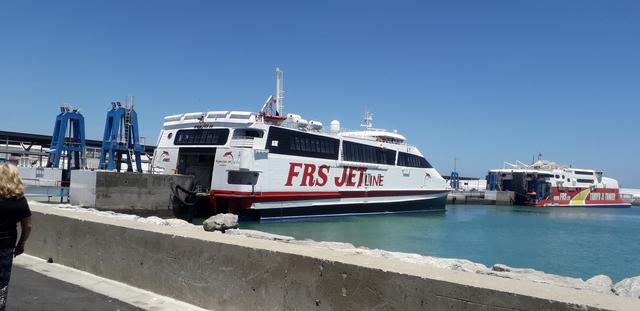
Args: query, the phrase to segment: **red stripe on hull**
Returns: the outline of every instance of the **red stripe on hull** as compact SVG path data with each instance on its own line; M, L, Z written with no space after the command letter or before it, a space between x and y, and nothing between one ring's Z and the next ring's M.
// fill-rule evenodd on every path
M372 197L399 196L424 195L433 194L443 194L449 192L446 190L409 190L387 191L346 191L324 192L258 192L254 193L248 192L230 191L212 190L210 193L211 196L220 197L254 197L258 199L265 199L276 198L290 200L307 200L316 198L320 199L335 198L349 198Z
M618 188L596 188L592 189L588 188L577 188L563 187L565 188L551 187L551 194L546 198L531 204L534 206L563 206L578 207L601 206L624 206L628 203L621 199ZM578 195L585 190L589 190L584 199L573 201Z
M211 203L214 207L219 206L228 206L230 211L236 211L250 208L252 204L257 203L276 202L285 201L316 200L354 198L401 196L442 194L448 193L448 190L409 190L387 191L348 191L326 192L261 192L253 193L249 192L227 191L214 190L210 192Z

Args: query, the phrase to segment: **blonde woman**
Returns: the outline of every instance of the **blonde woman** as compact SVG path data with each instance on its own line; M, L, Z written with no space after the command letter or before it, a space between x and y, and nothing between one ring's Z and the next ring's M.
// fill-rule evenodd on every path
M31 212L24 196L24 186L17 170L15 166L8 164L1 164L0 167L0 311L5 310L13 258L23 253L25 245L31 231ZM17 232L17 223L21 224L21 233L19 239Z

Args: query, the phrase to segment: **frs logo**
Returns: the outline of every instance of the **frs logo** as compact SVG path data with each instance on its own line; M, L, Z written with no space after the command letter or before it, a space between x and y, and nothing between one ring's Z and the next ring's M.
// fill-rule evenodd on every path
M162 162L170 162L170 155L168 151L163 151L160 157Z
M232 162L234 159L234 157L232 152L230 151L229 151L225 153L224 152L223 157L231 158Z
M293 186L293 179L301 176L298 186L315 186L320 187L325 186L330 179L328 176L331 168L327 165L316 166L315 164L290 163L289 172L285 186ZM384 176L380 174L374 175L367 172L367 168L343 167L341 175L333 178L333 183L338 187L346 186L353 187L383 186Z

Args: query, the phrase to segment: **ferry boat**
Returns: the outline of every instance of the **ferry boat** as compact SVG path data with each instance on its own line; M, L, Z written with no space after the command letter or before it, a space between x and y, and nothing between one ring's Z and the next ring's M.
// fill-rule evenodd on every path
M506 163L506 168L489 170L487 178L487 190L513 191L516 195L514 204L521 205L559 207L597 207L626 208L632 205L623 200L617 180L603 176L603 172L590 169L582 169L563 166L553 162L538 159L535 163L528 165L518 162L516 164Z
M177 186L172 190L176 201L174 212L179 214L199 212L206 214L229 212L245 217L266 219L421 211L444 211L447 193L445 181L415 146L407 144L404 136L396 132L372 128L372 113L366 113L363 129L359 131L343 131L338 120L331 121L329 132L325 131L321 122L303 119L300 115L283 113L282 70L276 70L276 96L270 96L259 112L229 111L216 111L185 113L165 117L153 159L153 169L156 173L194 175L194 185L190 190Z

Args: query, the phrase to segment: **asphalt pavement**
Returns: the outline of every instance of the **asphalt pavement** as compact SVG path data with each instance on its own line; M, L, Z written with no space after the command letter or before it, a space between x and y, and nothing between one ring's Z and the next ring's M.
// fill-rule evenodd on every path
M6 310L11 311L30 310L28 311L63 310L81 310L104 311L112 311L119 310L123 311L136 310L143 310L134 306L109 297L91 291L76 285L52 278L36 272L13 265Z

